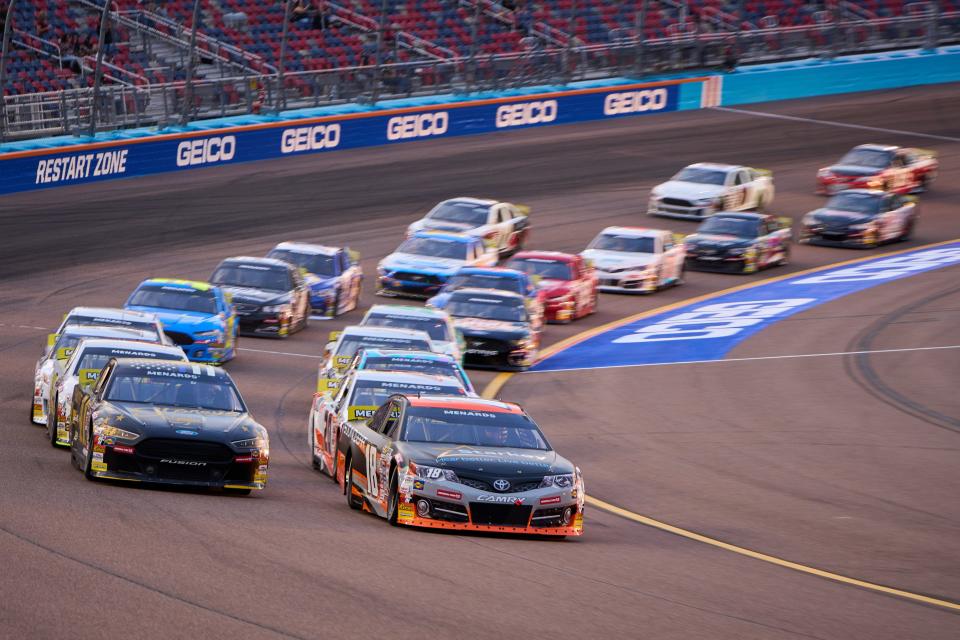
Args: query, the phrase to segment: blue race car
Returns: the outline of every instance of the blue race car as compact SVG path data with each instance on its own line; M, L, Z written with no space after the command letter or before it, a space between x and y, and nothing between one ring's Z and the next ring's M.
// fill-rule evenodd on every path
M501 290L521 294L527 299L528 307L535 309L543 307L544 302L543 295L531 276L523 271L497 267L463 267L456 272L446 283L435 296L427 300L427 305L437 309L443 309L454 291L465 288L475 288Z
M203 282L161 278L154 278L143 281L125 302L124 309L156 313L162 323L166 334L175 344L180 346L191 361L219 364L232 360L236 356L238 324L235 311L226 295L220 287Z
M267 257L283 260L300 267L310 288L310 301L313 315L333 317L355 309L358 305L363 275L359 260L359 254L345 247L336 247L296 242L284 242L279 244L268 253Z
M463 234L431 231L418 231L409 236L395 252L385 257L378 266L377 295L417 297L423 298L435 295L451 276L464 266L494 266L498 259L497 251L484 245L481 239Z

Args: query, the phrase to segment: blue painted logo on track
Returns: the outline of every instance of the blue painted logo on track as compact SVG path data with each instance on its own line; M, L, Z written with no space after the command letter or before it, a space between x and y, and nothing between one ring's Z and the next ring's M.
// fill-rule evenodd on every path
M716 360L722 359L738 344L773 323L826 302L887 282L931 270L960 263L960 241L936 247L927 248L804 274L730 293L646 318L607 331L559 352L533 367L531 371L549 371Z

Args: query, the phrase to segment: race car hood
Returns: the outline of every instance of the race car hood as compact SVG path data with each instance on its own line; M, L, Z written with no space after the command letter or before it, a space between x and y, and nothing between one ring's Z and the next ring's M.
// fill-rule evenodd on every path
M526 338L530 332L528 324L521 322L512 322L478 318L454 318L454 325L461 330L465 337L475 337L488 336L506 340Z
M206 440L228 441L232 439L252 438L257 434L250 427L255 424L248 414L172 407L153 406L136 403L111 403L101 408L101 418L107 413L113 413L107 419L112 426L130 430L154 437L189 437L200 436ZM239 430L236 438L227 435L235 430ZM244 435L244 425L251 435Z
M818 223L840 225L864 224L873 220L872 216L859 212L855 212L825 208L812 211L808 215L806 220Z
M389 255L382 260L379 267L388 271L407 270L428 271L432 273L444 273L451 274L466 264L466 260L461 260L401 253L395 253Z
M232 296L232 302L244 304L265 305L270 303L281 304L288 301L289 297L287 293L242 287L225 286L221 284L221 288Z
M307 283L312 290L320 290L332 287L336 284L337 276L320 276L308 273L304 276Z
M877 168L854 165L846 165L842 164L830 166L829 169L832 173L843 175L860 176L870 176L878 174L881 170Z
M548 279L541 279L537 284L537 288L544 293L547 298L552 298L562 296L568 294L571 289L571 282L566 280Z
M685 242L693 244L700 247L728 248L740 246L747 246L752 243L752 239L723 234L694 234L686 238Z
M204 312L195 312L148 307L136 306L130 306L129 309L143 311L148 311L156 314L160 320L164 328L170 330L181 328L191 331L203 330L207 324L211 329L218 328L219 324L218 316L208 314Z
M408 457L416 463L477 475L506 478L512 481L523 478L540 478L546 475L555 475L574 472L573 465L553 451L518 448L496 447L452 446L448 444L418 443L404 442Z
M458 232L465 232L476 228L476 226L468 223L461 223L450 221L446 221L425 219L413 224L416 230L428 230Z
M596 268L604 271L615 268L622 269L631 267L644 268L656 260L656 254L638 253L632 253L592 249L588 249L582 253L584 257L593 261Z
M664 196L680 198L691 200L711 198L722 195L725 188L721 185L715 185L677 181L668 181L654 188L653 193L659 196Z

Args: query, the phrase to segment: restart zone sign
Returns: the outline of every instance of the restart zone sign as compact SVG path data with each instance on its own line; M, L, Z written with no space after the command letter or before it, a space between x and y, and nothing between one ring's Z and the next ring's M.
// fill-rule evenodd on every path
M831 267L744 289L659 314L609 330L559 352L534 366L530 371L557 371L719 360L725 357L735 346L766 327L785 318L829 301L891 281L934 269L960 264L960 241L935 247L924 248L893 256L879 257L854 264Z
M667 83L629 85L419 107L288 121L265 126L261 124L191 133L160 134L128 141L102 142L37 151L14 152L0 155L0 193L7 193L244 162L445 137L486 133L676 111L680 86L687 80Z

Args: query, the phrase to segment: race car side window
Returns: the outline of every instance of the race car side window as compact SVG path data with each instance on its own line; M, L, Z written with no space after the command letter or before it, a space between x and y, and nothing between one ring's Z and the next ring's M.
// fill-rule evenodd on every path
M734 179L733 184L736 185L741 185L744 183L744 179L743 172L738 171L735 176Z
M99 398L100 397L108 379L114 368L114 363L112 362L107 364L107 365L102 372L94 388L94 395Z
M397 426L400 422L399 418L400 408L400 403L396 401L393 401L381 408L387 409L387 416L386 418L378 430L379 433L392 437L396 436Z
M385 404L376 410L374 414L370 419L367 424L370 429L376 432L380 432L380 428L383 424L388 413L389 408L389 404Z

